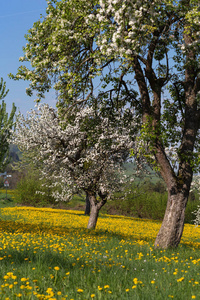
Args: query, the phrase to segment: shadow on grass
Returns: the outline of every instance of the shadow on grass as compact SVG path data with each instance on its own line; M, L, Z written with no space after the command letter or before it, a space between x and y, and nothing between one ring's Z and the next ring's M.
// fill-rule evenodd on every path
M26 223L11 220L0 220L0 231L15 234L22 234L26 233L43 235L52 234L58 235L60 237L72 239L73 238L79 236L83 238L89 237L93 237L100 238L106 236L107 239L114 238L119 240L126 239L126 240L139 241L152 242L152 238L144 235L141 237L134 237L130 236L130 237L125 234L123 234L112 232L106 229L104 231L103 229L93 230L82 227L76 227L70 228L63 226L54 226L43 224L44 223L34 224ZM80 215L82 217L84 216Z

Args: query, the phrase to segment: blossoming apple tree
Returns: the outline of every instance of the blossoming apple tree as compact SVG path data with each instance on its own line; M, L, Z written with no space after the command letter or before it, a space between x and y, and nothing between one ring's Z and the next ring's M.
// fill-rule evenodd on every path
M162 225L155 241L155 247L165 248L178 246L183 232L185 211L194 171L199 167L200 90L200 13L199 0L125 0L67 0L49 0L45 17L34 24L26 36L27 44L24 49L25 55L20 61L31 62L32 68L22 65L14 79L27 79L31 83L26 93L30 94L36 91L39 99L53 86L58 92L58 105L65 112L69 104L75 105L78 98L93 101L94 94L96 99L110 109L128 104L134 106L141 114L141 138L138 142L140 155L144 156L149 163L154 164L155 168L162 176L168 188L168 200L165 214Z
M118 121L114 123L108 118L102 116L101 110L97 110L91 107L85 107L79 111L71 109L69 118L67 122L59 117L56 110L46 104L40 106L25 117L21 113L18 117L16 125L16 131L13 142L17 144L20 149L24 151L32 157L33 163L40 164L43 176L48 177L52 183L53 192L53 196L59 200L67 200L71 198L73 194L82 191L88 194L91 207L88 229L95 228L99 211L106 202L108 197L110 196L123 180L122 168L122 164L129 156L133 143L130 138L130 128L133 126L125 126L123 118L118 117ZM98 194L101 200L96 199Z

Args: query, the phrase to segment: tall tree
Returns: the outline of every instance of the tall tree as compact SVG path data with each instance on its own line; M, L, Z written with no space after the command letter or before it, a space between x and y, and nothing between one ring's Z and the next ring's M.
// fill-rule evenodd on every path
M73 0L63 1L49 0L46 18L35 23L26 37L28 43L24 49L25 57L20 60L31 62L33 69L29 70L26 66L20 67L15 79L26 79L32 81L27 91L30 95L36 89L39 99L53 86L59 92L58 105L64 114L69 104L75 105L78 99L82 101L97 99L108 109L119 108L130 104L136 108L135 112L141 113L141 137L138 141L138 153L146 158L162 176L167 185L168 191L168 202L162 225L155 242L155 247L165 248L178 246L183 232L185 211L193 175L199 164L199 155L200 99L200 17L199 0L156 0L152 1L146 0L94 0L90 1L82 0ZM100 85L100 90L95 89L96 85ZM139 91L139 98L135 91ZM93 96L98 93L98 98ZM166 97L161 97L164 92Z
M1 78L0 85L0 100L2 100L1 104L0 105L0 170L3 171L8 163L9 163L9 137L10 139L12 133L11 132L13 128L14 122L14 118L16 110L16 108L14 104L13 103L12 109L10 115L6 112L6 104L3 99L5 98L9 91L9 90L6 89L6 84L3 80L3 78Z

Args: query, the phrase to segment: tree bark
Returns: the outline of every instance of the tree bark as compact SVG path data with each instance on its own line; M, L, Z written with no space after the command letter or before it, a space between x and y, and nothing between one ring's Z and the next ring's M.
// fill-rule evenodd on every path
M182 191L172 194L169 191L167 206L162 224L154 244L155 248L160 248L164 249L169 248L173 248L177 247L180 242L184 226L185 212L185 210L188 198L188 195L183 195L185 194Z
M91 211L90 209L90 215L87 228L90 229L95 229L97 223L99 212L102 207L106 202L106 199L101 199L101 200L99 203L96 198L96 195L93 193L88 192L90 204Z
M89 195L87 191L86 193L86 199L85 204L86 202L85 211L85 215L90 215L90 206Z

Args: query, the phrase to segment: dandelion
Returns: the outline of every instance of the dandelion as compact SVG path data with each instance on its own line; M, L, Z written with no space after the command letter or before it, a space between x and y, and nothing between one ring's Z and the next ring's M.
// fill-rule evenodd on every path
M83 291L83 289L78 289L77 292L82 293Z
M28 280L28 278L21 278L22 283L23 282Z
M53 268L57 271L61 269L57 266Z
M105 289L109 288L109 285L105 285L104 288Z

